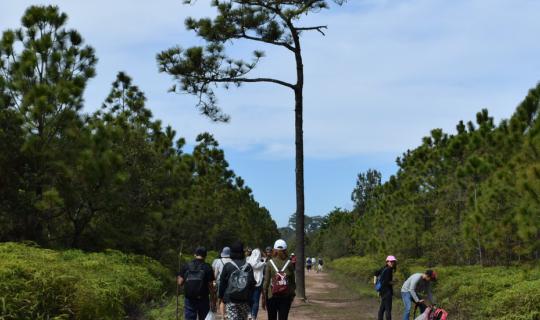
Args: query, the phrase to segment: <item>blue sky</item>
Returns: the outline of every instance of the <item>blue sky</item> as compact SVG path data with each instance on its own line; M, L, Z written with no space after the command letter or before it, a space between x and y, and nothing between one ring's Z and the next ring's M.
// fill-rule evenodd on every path
M329 28L326 38L317 33L304 35L304 46L306 82L305 94L306 212L310 215L325 214L336 206L351 208L350 194L354 186L357 173L372 168L380 170L386 178L397 170L393 160L408 148L414 148L431 129L440 128L452 133L458 120L472 120L481 108L487 108L497 120L509 117L526 92L540 80L540 18L540 0L349 0L347 5L306 17L305 24L327 24ZM158 73L155 58L157 52L178 44L185 47L201 43L193 34L184 30L183 21L188 16L212 16L213 10L208 6L209 0L200 0L193 6L182 5L182 0L50 1L2 0L0 7L0 30L17 27L25 8L32 4L56 4L70 16L69 26L80 31L88 43L96 49L99 59L97 77L90 82L85 96L87 113L95 110L107 94L118 71L126 71L148 96L148 105L156 116L172 126L192 144L197 134L206 131L213 133L225 150L232 168L247 181L259 202L268 208L281 227L295 209L293 97L287 90L271 85L254 85L219 93L220 106L233 117L230 124L215 124L196 113L193 97L166 93L172 82L166 75ZM264 75L294 82L293 61L289 53L278 49L238 42L229 51L237 57L247 56L251 49L262 48L267 54L254 75Z

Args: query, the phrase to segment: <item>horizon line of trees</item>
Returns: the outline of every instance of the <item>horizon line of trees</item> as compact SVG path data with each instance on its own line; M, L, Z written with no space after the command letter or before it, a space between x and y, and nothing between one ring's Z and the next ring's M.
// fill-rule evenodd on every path
M449 134L435 128L416 149L407 151L397 159L398 172L382 184L380 171L372 170L359 174L356 187L352 193L354 208L350 210L336 209L326 216L320 230L310 240L312 250L321 251L327 256L334 258L349 255L376 255L393 254L403 259L412 258L424 258L431 264L457 264L506 265L540 259L540 118L540 84L528 91L528 94L510 118L496 125L486 109L476 114L476 123L459 121L456 134Z
M229 167L223 151L212 135L205 133L198 135L193 153L184 152L185 139L177 138L174 130L153 118L143 93L126 73L119 72L101 108L90 114L82 113L83 95L87 81L95 75L96 56L92 47L85 45L79 32L66 28L67 15L54 6L30 6L23 15L21 28L3 31L0 44L0 241L30 241L49 248L78 248L91 251L113 249L150 256L173 268L177 265L178 249L188 251L201 244L217 250L235 240L264 245L278 238L277 226L267 210L254 199L251 189Z

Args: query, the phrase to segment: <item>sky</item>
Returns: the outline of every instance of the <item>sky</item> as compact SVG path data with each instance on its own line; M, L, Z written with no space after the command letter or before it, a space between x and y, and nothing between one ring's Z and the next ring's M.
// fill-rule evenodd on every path
M357 174L371 168L382 171L384 180L397 171L395 159L408 149L415 148L432 129L439 127L452 134L459 120L473 120L480 109L487 108L497 121L509 117L530 88L540 80L539 0L350 0L343 7L333 6L327 10L303 18L303 25L329 25L325 37L316 32L303 35L302 39L306 81L304 96L306 215L324 215L335 207L352 208L351 195ZM232 169L246 180L258 201L269 210L279 226L285 226L295 207L294 152L294 98L290 90L270 84L256 84L218 92L219 105L231 116L230 124L216 124L201 116L194 107L197 100L192 96L167 93L173 82L166 74L159 74L155 57L157 53L177 45L184 47L202 44L201 40L184 28L184 18L214 16L209 0L200 0L194 5L183 5L181 0L95 0L91 1L59 0L50 1L0 0L0 30L19 27L25 8L33 4L54 4L69 15L68 27L79 31L87 43L95 48L98 57L97 76L89 82L85 95L85 113L96 110L107 95L118 71L126 71L145 93L154 116L173 128L193 146L197 133L210 132L217 138ZM261 49L267 53L252 76L266 76L294 82L294 61L290 53L281 49L241 42L231 44L229 53L235 57L248 57L252 49Z

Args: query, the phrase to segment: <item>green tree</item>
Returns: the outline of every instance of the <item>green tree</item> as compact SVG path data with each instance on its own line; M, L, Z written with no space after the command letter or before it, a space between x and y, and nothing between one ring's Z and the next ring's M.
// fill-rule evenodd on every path
M19 212L24 228L22 237L42 242L49 241L54 219L59 216L63 204L55 185L56 176L61 175L65 168L61 150L67 138L66 133L81 124L77 112L82 106L82 94L88 79L94 76L94 66L96 62L93 49L85 45L78 31L65 29L67 16L54 6L31 6L26 10L22 19L22 28L4 31L0 43L0 99L3 106L17 111L23 120L23 127L26 138L24 144L21 148L27 160L25 171L25 187L20 189L21 196L28 200L32 206L23 211Z
M317 31L324 35L325 26L300 26L299 22L303 16L318 12L329 7L327 0L237 0L227 1L215 0L210 4L218 9L218 15L213 19L206 18L197 20L192 18L186 20L186 28L194 31L208 44L204 47L197 46L186 49L177 47L161 52L157 58L161 71L170 74L177 83L173 86L172 91L181 91L199 97L197 106L201 113L216 121L226 121L230 118L217 106L217 99L212 85L222 84L227 88L231 85L239 86L245 83L272 83L293 90L295 99L295 120L297 221L299 226L296 237L298 260L304 262L304 164L303 141L303 103L304 71L301 36L304 32ZM265 53L256 50L252 61L234 60L225 54L225 44L242 39L280 47L293 54L296 67L296 83L290 83L279 79L260 77L254 78L247 76L256 66ZM297 266L297 291L299 297L305 299L304 268L300 262ZM342 4L344 0L334 0L337 4ZM194 0L183 0L189 4Z
M351 195L351 199L354 204L354 210L360 215L365 214L370 201L374 200L377 188L381 185L381 181L382 177L381 173L376 170L370 169L365 173L360 173L357 177L356 186Z

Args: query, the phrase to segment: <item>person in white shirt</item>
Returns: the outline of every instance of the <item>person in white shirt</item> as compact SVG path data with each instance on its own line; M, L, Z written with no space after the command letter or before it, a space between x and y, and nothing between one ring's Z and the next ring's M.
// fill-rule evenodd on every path
M247 259L247 261L252 267L254 272L254 276L256 283L253 293L250 305L251 309L251 315L250 319L256 320L258 315L259 305L261 295L262 291L263 275L264 275L265 263L261 253L260 249L254 249L251 254Z
M419 297L418 294L419 291L426 291L428 300L432 303L434 303L434 299L432 293L431 282L437 280L437 273L432 270L428 270L424 273L416 273L410 276L404 283L401 289L402 298L404 305L404 309L403 320L408 320L410 315L410 311L412 306L412 302L418 305L422 314L426 308L425 300Z
M228 247L224 247L220 255L220 258L215 259L212 263L212 269L213 269L216 281L216 287L219 291L219 281L221 273L223 270L223 268L227 263L232 261L230 257L230 248Z

